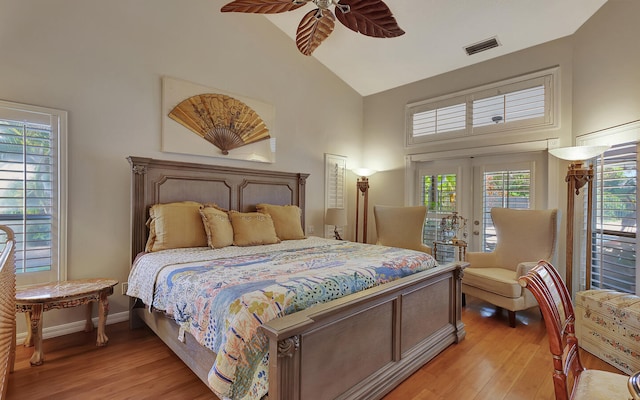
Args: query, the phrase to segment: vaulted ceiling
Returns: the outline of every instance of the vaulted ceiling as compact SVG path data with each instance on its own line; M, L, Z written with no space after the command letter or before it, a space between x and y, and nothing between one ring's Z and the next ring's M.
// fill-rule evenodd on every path
M363 96L373 94L553 40L572 34L604 4L605 0L386 0L399 25L407 33L400 37L384 39L368 37L352 31L337 22L333 33L315 51L312 55ZM309 4L293 11L265 16L274 24L292 38L291 45L295 50L295 37L299 20L316 5ZM464 47L495 37L501 46L469 56Z

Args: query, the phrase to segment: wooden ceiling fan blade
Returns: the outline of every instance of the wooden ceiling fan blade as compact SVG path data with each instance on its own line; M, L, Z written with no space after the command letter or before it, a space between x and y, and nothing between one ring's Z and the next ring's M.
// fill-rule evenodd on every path
M335 26L335 18L332 12L328 10L315 9L306 14L299 24L296 36L296 45L301 53L308 56L331 34Z
M383 38L402 36L405 32L398 25L389 7L381 0L340 0L336 7L336 17L343 25L356 32L369 36Z
M235 12L250 13L271 14L284 12L294 10L306 4L306 0L302 0L298 2L295 2L291 0L235 0L221 7L221 12Z

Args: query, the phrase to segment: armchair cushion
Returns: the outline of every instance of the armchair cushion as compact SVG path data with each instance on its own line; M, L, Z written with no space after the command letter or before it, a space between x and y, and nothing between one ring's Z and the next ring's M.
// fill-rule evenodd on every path
M374 208L375 224L378 238L376 244L385 246L396 247L419 251L431 254L431 248L422 242L422 234L424 222L427 210L425 206L405 207L385 206L377 205Z
M485 253L481 252L467 252L466 257L466 261L470 263L475 268L485 268L490 267L495 268L497 265L497 258L495 252L489 252Z
M464 283L470 286L505 297L512 298L517 298L522 296L522 289L517 280L516 272L506 269L485 267L486 268L466 268L464 274Z
M552 260L555 250L557 227L557 210L523 210L499 208L492 208L491 214L496 234L496 245L494 251L485 253L467 252L467 260L470 265L465 270L462 282L462 288L463 292L511 311L510 318L510 325L515 327L515 312L538 305L532 294L521 288L517 280L535 266L540 259Z

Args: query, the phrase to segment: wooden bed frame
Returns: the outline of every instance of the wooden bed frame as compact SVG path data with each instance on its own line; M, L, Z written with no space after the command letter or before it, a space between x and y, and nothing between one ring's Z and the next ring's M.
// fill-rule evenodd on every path
M461 280L465 263L451 263L271 321L260 328L269 337L269 399L287 400L314 399L379 399L451 344L459 342L466 335L461 318ZM254 211L256 203L293 204L301 208L304 227L305 183L308 174L278 172L129 157L132 170L131 218L132 222L132 259L144 249L148 232L145 223L152 204L188 200L215 203L222 207L243 211ZM184 343L178 340L178 324L158 312L151 313L137 300L132 298L131 327L139 326L142 319L206 384L208 373L215 359L215 353L201 346L188 333Z

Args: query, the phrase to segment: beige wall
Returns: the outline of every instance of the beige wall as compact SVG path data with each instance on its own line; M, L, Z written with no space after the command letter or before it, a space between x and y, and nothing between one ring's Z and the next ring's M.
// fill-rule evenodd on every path
M574 36L574 55L573 116L574 135L581 135L640 119L640 0L609 0L599 11L578 30Z
M570 38L564 38L464 68L364 98L365 109L364 120L365 142L362 158L384 172L374 175L371 179L370 204L404 205L405 183L404 168L406 155L447 150L488 146L552 138L560 138L563 145L569 145L572 131L572 43ZM406 149L404 145L405 137L405 104L440 96L544 69L550 68L558 65L558 78L559 124L557 128L510 136L478 137L452 143L434 143L417 146ZM375 233L370 228L369 236L375 239ZM385 190L375 190L383 186Z
M561 146L573 146L575 136L640 119L640 0L610 0L573 35L521 51L364 98L364 139L363 162L384 171L371 177L370 204L402 205L405 200L404 157L408 154L464 147L488 146L513 139L506 139L489 141L481 138L454 145L433 144L409 149L404 149L404 108L407 103L427 99L556 65L560 66L560 127L554 131L534 132L525 136L527 140L559 137ZM565 215L566 186L559 175L556 182L549 185L550 197L557 195L556 203ZM559 238L560 269L563 269L564 227L563 221ZM550 157L550 165L562 175L564 164ZM373 225L369 228L369 241L375 241L375 231ZM548 202L553 206L553 199Z
M69 279L89 277L112 277L126 282L129 266L129 167L125 158L129 155L288 171L299 171L311 174L307 184L307 224L323 232L324 180L323 154L327 152L345 155L356 162L361 155L362 97L315 60L300 54L292 40L259 15L222 14L218 11L224 2L207 0L121 0L99 1L75 0L4 0L0 17L0 47L4 54L0 66L0 99L66 110L69 114L69 159L68 274ZM276 164L264 164L160 152L161 124L161 78L164 74L274 104L276 111L275 126L272 131L277 140ZM45 328L82 319L82 310L48 311L44 318ZM111 300L111 314L126 311L128 304L119 287Z

